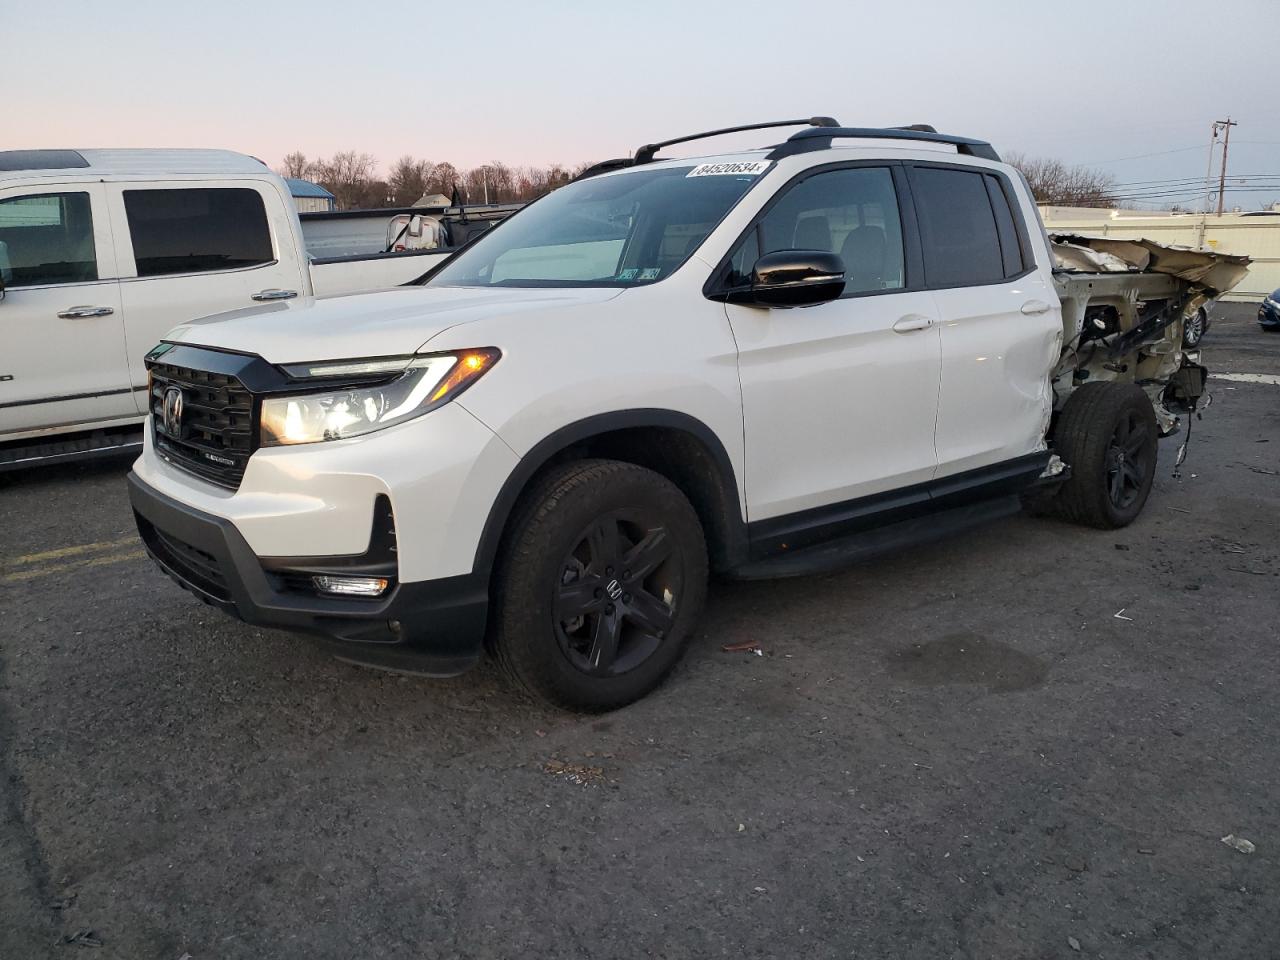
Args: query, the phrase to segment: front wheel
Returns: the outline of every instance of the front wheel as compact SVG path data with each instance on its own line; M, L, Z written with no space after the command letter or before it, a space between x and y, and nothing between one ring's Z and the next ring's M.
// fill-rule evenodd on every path
M684 652L705 599L708 571L705 541L696 512L680 490L661 475L633 464L604 460L584 460L553 468L521 499L498 574L493 646L505 673L533 694L559 706L588 711L614 710L645 695L662 682Z
M1154 410L1148 396L1137 385L1112 382L1085 383L1070 396L1060 416L1053 437L1054 449L1072 470L1050 505L1050 511L1070 521L1104 529L1120 528L1132 522L1142 511L1153 483L1157 457L1158 430Z

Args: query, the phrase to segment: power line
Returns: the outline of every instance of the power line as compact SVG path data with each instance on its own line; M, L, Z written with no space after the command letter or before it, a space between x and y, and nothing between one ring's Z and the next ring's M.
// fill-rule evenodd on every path
M1201 145L1170 150L1099 161L1089 161L1084 165L1101 165L1126 161L1166 155L1202 149Z

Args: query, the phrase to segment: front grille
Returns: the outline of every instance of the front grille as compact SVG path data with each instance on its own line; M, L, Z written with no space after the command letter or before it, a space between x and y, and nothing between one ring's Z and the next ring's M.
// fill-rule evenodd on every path
M145 544L164 567L187 584L220 601L227 602L231 599L229 587L216 557L161 530L139 516L138 521L139 529Z
M156 450L169 462L206 480L233 490L238 488L254 446L253 415L253 396L236 377L153 361L150 367L151 379L150 404ZM176 424L166 424L165 397L173 388L181 392L181 415Z

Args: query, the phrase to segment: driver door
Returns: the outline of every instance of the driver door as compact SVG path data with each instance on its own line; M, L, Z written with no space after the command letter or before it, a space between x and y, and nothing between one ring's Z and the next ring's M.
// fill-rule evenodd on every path
M809 308L776 309L728 304L725 309L738 345L744 419L748 516L754 522L812 510L804 525L834 522L851 501L931 481L937 465L933 433L938 410L941 352L934 299L928 292L910 287L919 283L918 254L908 254L892 164L858 164L820 168L791 183L766 207L733 256L729 283L745 282L760 254L790 249L823 250L841 255L847 283L841 298Z

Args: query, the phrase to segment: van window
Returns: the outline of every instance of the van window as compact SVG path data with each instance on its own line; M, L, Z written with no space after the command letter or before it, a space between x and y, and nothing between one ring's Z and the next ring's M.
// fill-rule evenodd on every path
M731 257L730 286L746 282L757 258L762 254L788 250L820 250L838 254L843 261L846 279L844 295L904 288L903 241L895 187L888 167L860 167L822 171L795 184L771 207Z
M944 287L976 285L1002 281L1006 274L994 213L982 172L944 168L914 167L911 176L911 186L921 232L927 286Z
M138 276L143 277L245 268L272 262L274 257L263 200L256 190L242 188L195 188L124 190L124 201Z
M90 198L88 192L68 192L24 196L0 201L0 274L9 288L97 281L98 277Z

